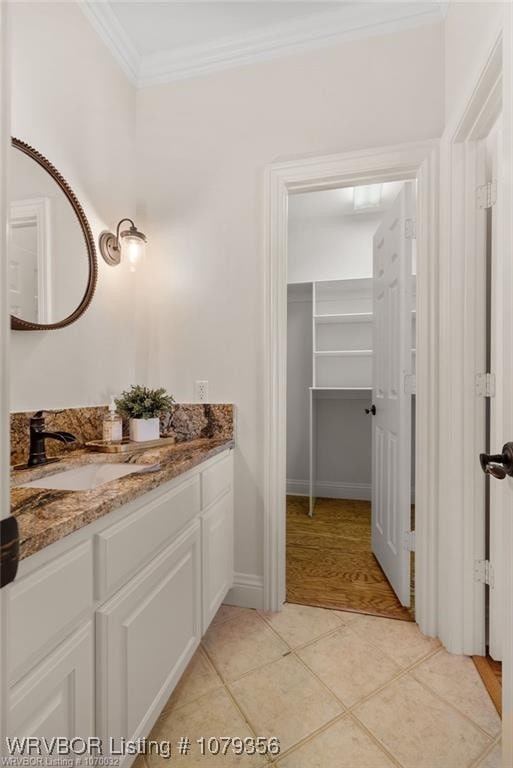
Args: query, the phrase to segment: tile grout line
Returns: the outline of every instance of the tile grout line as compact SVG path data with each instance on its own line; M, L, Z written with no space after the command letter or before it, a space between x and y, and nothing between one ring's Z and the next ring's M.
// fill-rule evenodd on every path
M366 735L371 737L371 740L384 755L398 768L405 768L372 733L366 728L353 716L349 710L346 710L337 716L321 726L314 731L286 750L279 756L278 761L284 757L288 757L295 752L340 722L346 719L352 721L359 729L364 731Z
M248 671L233 681L228 681L216 667L207 650L203 649L209 660L222 681L223 686L227 691L255 735L256 731L253 725L239 705L228 685L238 682L253 673L278 662L282 658L291 655L300 663L303 668L311 674L327 693L331 696L343 707L343 711L319 728L290 747L278 756L278 760L287 755L292 751L302 746L339 720L347 716L352 717L361 728L378 744L380 749L397 763L401 765L399 761L390 753L386 747L365 725L358 717L354 710L395 682L405 677L424 662L437 655L443 650L443 646L437 647L400 671L386 682L348 707L311 668L297 655L296 650L301 650L316 642L315 640L297 647L284 654L253 669ZM494 741L499 737L492 737L470 718L428 686L413 678L425 689L448 706L455 710L493 742L487 745L484 752L478 757L476 765L494 745ZM324 638L334 634L347 625L343 625L334 629L322 636ZM284 640L277 631L272 628L273 632L279 639ZM359 640L357 632L352 632ZM397 662L391 659L397 666Z
M488 732L481 726L477 723L468 715L466 713L459 709L459 707L451 702L442 695L433 689L427 684L420 680L415 677L414 679L426 690L438 697L441 700L456 711L462 716L476 727L486 736L493 741L493 740L498 738L499 734L492 735Z
M399 671L386 681L371 692L358 699L354 704L348 705L328 687L317 674L317 673L310 668L307 663L298 656L296 656L299 660L314 677L342 704L347 712L351 712L356 707L365 702L370 698L381 691L390 684L400 679L410 672L415 667L412 665L403 669L399 667ZM422 661L426 660L439 651L439 649L435 649L432 653L423 657ZM398 666L396 662L393 663ZM292 653L296 655L294 651Z
M381 654L398 667L402 666L397 661L390 656L371 640L366 638L362 638L359 633L351 628L350 621L347 625L341 618L340 626L334 628L304 643L293 646L284 638L280 635L278 630L273 627L262 615L261 617L277 636L281 640L287 644L291 652L302 650L338 632L343 628L347 630L360 641L364 640L370 644ZM419 663L429 657L432 652L429 652L419 659ZM434 651L438 652L442 646L438 646ZM319 609L322 610L327 610L334 614L332 609ZM306 606L316 608L318 606ZM338 611L338 613L344 613L344 611Z
M459 714L492 742L485 746L484 750L476 759L476 761L469 764L468 768L478 768L479 763L487 753L492 749L496 742L500 740L500 737L492 737L477 724L462 712L429 688L418 681L414 678L422 687ZM362 728L376 739L380 745L384 750L388 751L384 744L380 740L358 716L356 710L360 705L364 704L375 695L381 692L393 683L409 674L411 669L405 671L403 675L390 681L379 689L355 704L348 710L348 714L353 717ZM394 758L398 761L398 758Z
M398 758L380 741L376 735L357 718L353 712L349 711L348 716L359 728L363 730L366 734L387 756L394 763L400 768L405 768L404 764L400 762Z
M492 744L487 746L483 753L481 753L474 763L473 762L469 768L479 768L482 762L493 750L496 746L501 744L501 736L497 737Z
M338 631L343 627L347 626L341 621L338 627L335 627L301 644L293 646L282 636L276 628L274 628L267 618L263 616L257 611L257 614L281 641L285 642L291 652L314 643ZM328 609L319 609L322 610L330 610Z
M364 639L386 657L397 665L400 666L398 662L394 659L370 638L365 637ZM440 643L434 650L427 653L417 661L413 662L413 664L419 663L426 658L433 652L441 650L443 647L438 638L434 638ZM346 626L353 634L362 639L358 630L351 628L351 620ZM387 619L387 617L371 616L371 618L382 619L393 621L399 621L395 619ZM418 626L415 622L403 622L403 623L416 626L420 634L422 634ZM356 614L361 615L370 616L370 614Z
M276 757L276 762L286 757L289 757L293 752L302 747L340 721L347 717L347 712L345 711L335 716L325 723L324 723L309 734L303 737L297 742L290 746Z
M163 715L175 710L179 709L183 706L196 702L200 698L208 693L211 693L224 685L223 681L220 677L200 642L191 660L192 661L197 652L201 650L213 672L219 680L217 684L210 689L194 696L181 703L168 706L173 695L179 683L177 685L171 694L168 700L161 711L159 718ZM186 669L180 678L179 682L181 681L185 672L188 667Z
M236 708L240 713L245 723L246 722L254 737L257 738L258 734L257 730L240 705L234 694L229 687L230 683L215 666L214 662L211 658L206 648L203 648L204 651L215 670L218 674L222 682L222 686L234 704ZM282 656L252 671L257 671L268 665L280 660L284 656ZM271 758L270 764L274 764L275 760ZM243 678L239 678L232 682L236 682ZM248 674L248 671L243 677ZM282 756L279 754L278 758Z
M227 695L234 705L237 711L240 715L244 723L246 723L254 738L257 738L257 732L228 687L228 683L217 669L210 657L207 650L200 644L198 647L204 652L209 662L220 678L220 683L214 690L222 689ZM198 701L201 698L207 695L213 691L207 691L202 694L179 705L175 708L167 710L168 715L174 709L177 711L188 705ZM165 713L163 709L160 716ZM268 756L262 756L265 758Z
M351 627L351 621L345 623L342 615L346 613L367 616L378 619L383 619L391 621L398 621L387 617L376 616L369 614L360 614L355 612L303 605L309 607L335 614L340 622L339 626L332 629L303 643L294 646L289 643L270 622L260 609L247 609L250 610L255 610L255 613L276 636L280 641L285 643L291 652L301 650L313 644L334 634L344 628L361 641L363 639L370 644L381 653L389 660L397 666L402 666L371 639L367 638L362 638L359 632ZM432 653L438 652L444 648L440 641L436 649L425 654L408 667L409 668L427 659ZM233 617L218 623L225 623L238 617ZM418 629L418 625L414 622L403 622L407 624L414 624Z
M440 694L423 681L419 680L415 676L415 680L436 695L459 712L473 723L492 739L500 738L500 728L498 735L491 735L483 728L462 711L457 705L453 704L441 694ZM476 672L495 712L497 711L493 702L476 669ZM437 651L439 652L446 650L443 646ZM497 712L500 721L502 724L502 717ZM471 659L472 658L465 655L465 658Z
M441 651L439 646L404 669L399 668L399 672L382 685L377 688L367 695L363 697L349 707L344 703L296 653L296 650L301 650L306 647L315 643L318 638L295 648L290 648L290 646L275 629L271 627L272 631L281 641L285 643L290 650L288 652L244 673L239 677L234 680L228 681L216 666L207 649L202 645L203 649L226 687L242 680L254 672L260 671L266 667L278 662L282 658L293 655L296 659L317 681L326 691L333 698L343 707L343 712L338 717L352 711L353 708L360 705L379 692L389 684L405 675L418 664L419 664ZM323 635L323 638L333 635L343 628L350 629L343 623L338 627L333 629ZM398 667L400 666L379 648L375 646L375 648ZM357 633L351 630L351 633L357 640L361 639Z
M275 630L271 631L281 643L287 646L287 651L274 658L260 664L246 671L232 681L229 681L221 672L216 665L214 660L208 650L206 646L202 641L200 645L206 654L209 660L218 674L225 683L236 682L241 679L250 674L261 669L269 664L274 662L290 654L291 652L290 645L277 634ZM227 621L219 623L223 624L236 619L238 617L233 617L233 619L228 619ZM261 619L263 622L265 627L271 629L267 623ZM255 609L248 609L251 610L255 610L255 614L259 619L258 613Z
M238 608L243 614L236 614L233 616L227 616L226 618L216 619L218 620L213 619L208 628L209 629L212 627L219 626L229 621L236 619L241 615L248 613L253 613L251 612L258 613L257 609L247 608L242 608L238 606L230 606L226 604L221 604L220 608L224 606L227 607L234 607Z
M223 687L243 719L255 736L257 732L229 687L253 673L257 672L292 654L305 670L315 678L322 688L342 706L343 711L276 757L270 756L270 764L274 764L295 750L303 746L343 718L348 717L367 733L381 750L400 766L398 761L366 726L358 718L354 710L387 687L406 676L429 659L442 652L444 646L439 646L402 669L385 683L349 707L337 696L299 656L296 652L308 647L325 638L335 634L343 628L348 630L358 640L362 640L359 633L346 624L341 617L337 615L340 625L315 638L294 647L256 610L256 615L289 650L281 655L247 671L232 681L228 681L218 669L205 646L199 645L208 662L220 679L220 683L215 688ZM472 764L472 768L477 767L479 763L495 746L500 740L500 734L492 736L457 707L414 676L414 680L438 699L457 712L478 729L490 742ZM368 640L378 652L398 666L397 662L370 640ZM185 704L191 703L206 694L202 694L189 700ZM220 624L237 619L238 617L224 619ZM177 709L185 705L180 704Z

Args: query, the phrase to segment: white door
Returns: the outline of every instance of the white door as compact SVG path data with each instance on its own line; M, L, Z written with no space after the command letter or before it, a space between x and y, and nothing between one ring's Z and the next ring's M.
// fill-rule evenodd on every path
M9 248L9 313L30 322L39 323L38 302L38 262L37 243L38 239L37 226L35 222L30 222L26 225L21 226L11 221L11 234Z
M411 313L412 307L412 239L415 211L413 182L407 182L391 207L386 213L373 241L373 391L372 466L372 550L403 606L410 606L410 555L407 543L407 535L410 530L411 478L411 396L406 393L406 376L412 373Z

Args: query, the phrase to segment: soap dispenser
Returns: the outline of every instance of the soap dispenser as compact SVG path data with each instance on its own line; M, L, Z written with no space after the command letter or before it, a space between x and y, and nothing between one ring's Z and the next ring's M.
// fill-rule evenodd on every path
M108 414L103 421L103 442L110 444L120 443L122 440L122 418L116 413L116 406L114 401L114 397L111 397Z

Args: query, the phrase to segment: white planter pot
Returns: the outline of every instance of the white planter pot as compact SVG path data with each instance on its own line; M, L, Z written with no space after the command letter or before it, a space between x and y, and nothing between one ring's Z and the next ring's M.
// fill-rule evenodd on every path
M129 424L129 428L130 440L138 442L153 440L159 439L160 433L159 417L149 419L130 419Z

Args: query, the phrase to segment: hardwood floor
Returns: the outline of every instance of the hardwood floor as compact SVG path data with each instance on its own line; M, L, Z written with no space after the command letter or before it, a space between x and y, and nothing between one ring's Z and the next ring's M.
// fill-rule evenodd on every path
M287 496L287 602L354 611L409 621L413 620L411 612L400 604L371 550L370 502L364 501L329 499L317 499L314 518L307 516L308 497Z
M486 657L478 656L473 656L472 659L495 706L499 715L502 715L502 666L501 662L494 661L488 654Z

